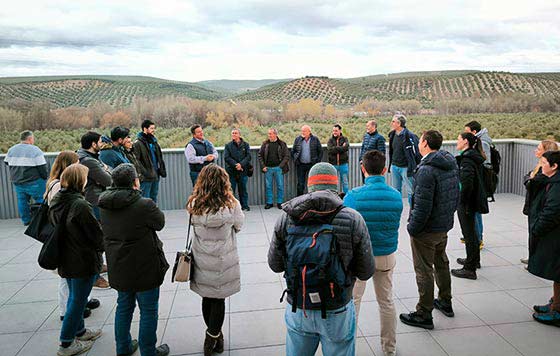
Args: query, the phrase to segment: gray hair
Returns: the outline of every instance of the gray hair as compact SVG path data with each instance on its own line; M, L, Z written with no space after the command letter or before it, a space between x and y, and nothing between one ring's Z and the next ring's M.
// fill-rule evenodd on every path
M231 131L231 133L235 132L239 132L237 133L241 134L240 129L236 128L233 128Z
M119 164L111 173L114 187L129 188L133 186L134 182L138 177L135 167L129 163Z
M406 126L407 119L405 115L397 111L393 117L399 121L401 127L405 128Z
M29 130L28 130L21 132L20 136L20 140L22 141L26 141L29 138L33 136L33 132Z
M276 135L278 135L278 132L276 128L269 128L269 131L274 131L272 132Z

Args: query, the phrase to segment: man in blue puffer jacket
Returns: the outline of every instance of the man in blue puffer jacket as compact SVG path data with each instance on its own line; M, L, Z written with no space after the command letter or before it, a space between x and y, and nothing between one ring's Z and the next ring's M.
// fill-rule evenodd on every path
M361 169L365 177L365 185L355 188L344 197L344 205L357 210L364 219L366 223L371 241L376 267L373 282L379 307L381 326L381 344L385 355L396 355L396 313L392 295L392 277L394 268L396 264L396 253L398 242L398 233L403 205L401 194L395 189L386 184L384 175L387 170L385 166L386 156L378 150L372 150L365 153L362 159ZM360 302L365 290L367 281L357 279L353 291L357 321L360 308Z

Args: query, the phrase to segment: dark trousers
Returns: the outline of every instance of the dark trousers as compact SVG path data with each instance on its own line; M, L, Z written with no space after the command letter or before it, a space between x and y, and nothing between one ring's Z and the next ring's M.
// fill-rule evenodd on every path
M207 331L213 336L216 336L220 334L224 322L225 312L225 299L209 298L203 297L202 302L202 309L203 317L208 329Z
M476 267L480 262L480 253L479 242L475 227L475 213L467 213L464 206L459 205L457 212L463 236L465 241L466 253L466 261L464 265L464 268L472 271L476 271Z
M240 203L243 209L248 207L248 197L247 186L248 176L244 175L233 173L229 175L231 184L232 190L235 194L236 189L238 190L238 194Z
M307 182L308 174L310 170L313 165L312 163L298 163L297 165L296 163L297 185L297 196L302 195L304 194L307 187Z
M451 281L449 267L449 261L445 251L447 242L447 232L438 232L436 233L422 233L417 236L411 236L411 242L414 266L419 296L419 301L416 307L417 312L422 315L430 317L433 309L434 293L434 275L439 291L439 298L442 302L451 304Z
M191 180L193 189L194 191L194 187L196 183L198 176L200 172L191 172L193 171L189 172L189 173Z

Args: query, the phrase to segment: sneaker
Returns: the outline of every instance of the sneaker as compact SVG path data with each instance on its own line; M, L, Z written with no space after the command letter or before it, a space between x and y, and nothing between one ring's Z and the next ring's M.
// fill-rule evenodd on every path
M451 303L443 302L438 299L434 299L434 308L442 312L445 316L450 317L454 317L454 312Z
M528 258L521 258L520 261L522 264L528 264L528 260L529 262Z
M462 238L460 238L460 242L463 244L465 244L465 240L462 236Z
M132 340L131 343L131 351L129 353L123 354L117 354L117 356L132 356L137 350L139 345L137 340Z
M206 332L205 335L204 345L203 346L204 356L211 356L217 344L219 336L213 336Z
M433 319L430 317L425 317L421 315L416 312L412 312L407 314L406 313L400 314L400 320L404 323L411 326L416 327L420 327L426 329L430 329L430 330L434 328Z
M552 297L549 301L549 303L545 305L534 305L533 308L535 312L540 313L549 313L551 310L551 308L553 301Z
M264 208L265 209L269 209L273 207L273 205L271 204L266 204Z
M90 309L86 307L85 311L84 309L83 318L85 319L89 317L90 315L91 317L91 311ZM64 319L64 315L61 315L60 317L60 321L63 321Z
M76 336L76 339L82 341L92 341L98 339L102 334L102 330L100 329L86 329L85 333L84 334L80 336Z
M479 244L479 250L482 250L484 246L484 242L482 239Z
M104 277L100 276L99 277L96 281L93 286L93 288L100 289L107 289L111 288L108 281L104 278Z
M551 311L547 313L535 313L534 312L533 317L536 321L547 325L551 325L555 326L560 327L560 313L557 311L551 310L553 311Z
M466 262L466 258L457 258L457 260L456 260L458 264L464 266ZM478 263L476 267L478 269L482 268L481 267L480 263Z
M169 355L170 351L169 346L166 344L162 344L156 348L156 356L165 356Z
M460 269L452 269L451 272L452 275L459 278L463 278L467 279L476 280L477 278L476 271L467 270L464 267Z
M85 352L91 349L93 342L89 341L82 341L75 339L71 344L70 346L66 347L59 346L58 353L57 351L57 356L68 356L77 355Z
M100 301L97 299L92 298L87 302L86 307L92 310L95 309L97 309L100 305Z
M278 209L282 209L282 203L277 203L277 207Z

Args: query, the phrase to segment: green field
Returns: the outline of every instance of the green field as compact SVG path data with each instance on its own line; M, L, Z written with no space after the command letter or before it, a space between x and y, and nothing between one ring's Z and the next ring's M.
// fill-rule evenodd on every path
M560 113L525 113L523 114L491 114L469 115L431 116L410 116L408 126L413 132L420 134L423 130L436 129L443 133L445 140L455 140L468 121L477 120L484 126L488 128L492 138L522 138L539 140L550 138L560 141ZM87 130L80 130L57 130L35 131L36 143L44 152L66 150L74 150L78 148L81 135ZM158 129L157 136L163 148L182 148L192 138L188 128L175 128L173 129ZM352 118L340 120L344 133L353 144L361 142L367 119L358 119ZM261 144L266 137L268 127L262 126L241 127L243 137L253 146ZM303 122L284 122L276 126L279 131L279 136L291 144L300 131ZM334 121L318 120L307 120L312 127L313 133L319 137L324 144L330 136ZM230 126L218 130L208 126L205 130L205 136L218 146L222 146L230 140ZM0 153L6 153L9 147L18 142L19 132L0 132ZM386 136L389 131L390 116L377 117L380 133ZM103 130L99 129L98 132L108 134L110 130ZM132 132L137 132L138 128L133 128Z

